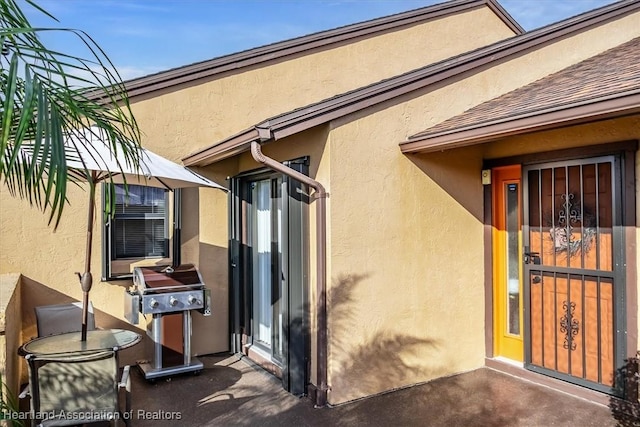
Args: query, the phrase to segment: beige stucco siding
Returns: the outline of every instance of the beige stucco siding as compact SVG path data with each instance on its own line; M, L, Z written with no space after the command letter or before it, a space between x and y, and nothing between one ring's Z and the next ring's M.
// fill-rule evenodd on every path
M270 64L227 74L218 79L132 99L132 108L142 131L144 146L174 161L273 115L335 95L513 35L511 30L486 7L359 40ZM10 197L3 185L0 191L0 221L2 225L0 243L0 272L19 272L65 296L81 299L80 287L74 273L83 270L87 200L86 190L74 187L69 189L69 204L57 232L47 225L47 218L24 202ZM186 190L183 199L183 262L194 262L201 270L205 282L213 291L213 316L206 318L195 314L193 351L197 354L228 350L227 207L227 196L216 189ZM95 283L90 295L95 307L116 319L123 318L123 289L129 282L100 283L101 262L101 219L98 213L94 229L92 269ZM221 165L213 165L203 172L224 185L226 178L246 169L233 159ZM482 29L471 33L470 28Z
M480 180L483 158L506 156L627 140L640 139L640 117L625 118L515 138L496 143L439 153L404 157L382 147L400 128L393 128L393 111L386 110L382 113L358 120L359 127L345 126L332 131L331 217L330 306L330 402L337 403L445 375L481 367L485 353L484 326L483 190ZM370 148L362 150L355 140L366 140Z
M558 42L430 92L377 106L333 122L330 136L331 164L330 185L330 299L329 312L330 350L330 403L337 403L481 366L485 355L484 326L484 274L482 160L489 155L480 147L432 155L401 155L398 145L404 138L473 106L548 75L637 36L640 32L636 25L639 14ZM586 141L608 139L611 130ZM529 150L541 151L540 144L531 144ZM554 148L564 145L557 141L549 144Z
M264 67L259 67L145 100L133 100L134 112L144 134L143 145L175 161L198 149L230 135L270 116L356 88L512 35L511 31L487 7L355 42ZM199 190L199 197L190 190L189 199L184 201L183 236L183 262L192 262L200 266L205 282L213 289L214 315L209 318L194 316L194 332L193 348L196 354L227 350L228 346L228 303L226 250L227 244L227 198L217 191ZM239 163L226 162L224 166L213 166L201 172L223 184L225 178L255 167L255 163L246 155L241 157ZM468 26L473 22L483 22L483 31L469 38ZM312 211L311 234L315 231ZM285 159L295 158L291 152Z
M192 152L235 134L269 117L349 91L512 36L513 32L488 8L484 7L366 38L308 54L248 69L210 81L203 81L145 100L134 99L134 112L145 134L144 144L150 148L162 147L162 154L176 161Z
M482 205L482 188L478 176L472 172L481 169L481 157L449 157L447 166L430 165L428 159L406 157L399 152L397 135L407 133L407 122L402 112L406 105L397 105L331 130L331 207L329 320L330 342L330 403L337 403L481 366L484 357L482 219L478 216ZM449 190L448 185L455 185L464 195ZM412 103L430 102L425 96Z
M439 89L403 97L264 146L265 154L282 161L309 155L311 175L328 189L329 368L330 402L334 404L482 366L485 352L483 193L480 177L483 159L640 137L637 117L511 139L507 141L430 155L402 155L398 146L405 138L470 108L640 35L639 13L570 37L480 72L447 82ZM142 145L174 161L272 116L513 35L486 7L439 20L242 72L134 101L133 108L144 135ZM81 291L74 272L83 270L87 195L81 188L69 188L70 204L56 233L47 224L47 218L21 201L10 197L4 185L0 189L0 273L18 272L64 296L80 299ZM211 189L189 189L183 193L183 261L197 264L213 294L213 317L194 316L194 354L228 350L227 194ZM117 320L123 317L122 291L127 282L98 283L101 266L101 222L99 213L94 230L92 269L97 280L91 294L95 307ZM199 171L218 182L258 166L247 152ZM310 206L310 273L312 336L315 329L315 213ZM312 376L315 384L315 350L311 350Z
M485 158L492 159L539 152L539 146L545 147L545 151L550 151L612 142L640 140L640 119L638 115L621 118L599 121L581 125L506 138L494 143L481 145L479 148Z
M2 233L0 240L0 270L4 273L13 272L22 273L31 278L54 288L61 293L80 299L82 294L78 280L73 272L82 272L84 268L88 195L84 190L74 185L69 185L68 192L71 203L65 207L64 216L55 232L47 224L49 215L44 215L35 208L30 208L28 202L12 197L4 185L0 189L0 225ZM96 276L100 276L100 228L95 227L96 238L93 243L94 267L93 271ZM95 286L92 296L96 304L105 305L109 299L102 299L103 287ZM96 200L100 200L99 194Z
M462 80L455 78L456 82L434 91L432 95L438 98L437 103L431 104L423 117L425 121L414 133L419 132L467 110L483 102L528 84L632 39L640 36L640 12L615 21L601 25L589 31L565 38L552 44L495 65L488 70L470 75L464 75ZM419 117L423 110L408 105L405 113L407 117Z

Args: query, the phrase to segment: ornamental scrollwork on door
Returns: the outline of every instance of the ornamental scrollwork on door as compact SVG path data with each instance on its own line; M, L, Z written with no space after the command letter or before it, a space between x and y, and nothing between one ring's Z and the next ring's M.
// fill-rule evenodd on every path
M572 350L573 352L576 348L576 344L574 341L574 337L578 334L579 330L579 324L578 320L574 319L574 315L576 304L572 302L563 301L563 306L564 314L560 320L560 329L561 333L565 334L565 340L564 338L563 348Z
M553 242L553 246L556 253L561 253L565 252L569 257L576 255L580 250L584 253L588 252L591 247L596 233L594 217L587 209L583 209L580 203L576 201L573 193L561 194L563 202L557 214L557 218L554 222L555 226L551 227L549 231L551 241ZM580 238L574 234L574 229L581 226Z

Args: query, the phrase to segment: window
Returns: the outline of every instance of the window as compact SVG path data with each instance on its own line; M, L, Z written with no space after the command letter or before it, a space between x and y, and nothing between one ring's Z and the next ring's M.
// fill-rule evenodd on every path
M105 218L104 231L104 249L103 278L112 279L130 276L134 266L147 265L171 265L173 248L169 245L171 235L178 236L172 226L170 234L170 207L172 199L169 192L163 189L143 186L129 185L127 194L123 185L115 185L115 208L113 217ZM109 186L105 184L103 189L106 196L109 190Z
M167 216L167 202L166 191L156 188L140 186L130 186L128 196L125 192L123 186L117 185L116 190L115 214L112 220L112 259L139 257L168 257L167 232L166 228Z

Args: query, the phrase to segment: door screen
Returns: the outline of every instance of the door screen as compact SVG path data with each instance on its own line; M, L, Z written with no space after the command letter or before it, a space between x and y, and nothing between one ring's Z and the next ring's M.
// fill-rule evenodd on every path
M580 162L556 163L524 168L523 178L526 191L524 215L524 277L530 312L526 317L528 334L526 363L529 368L563 379L609 392L614 384L616 345L616 301L623 284L616 262L621 243L619 213L619 186L616 181L616 162L612 156Z

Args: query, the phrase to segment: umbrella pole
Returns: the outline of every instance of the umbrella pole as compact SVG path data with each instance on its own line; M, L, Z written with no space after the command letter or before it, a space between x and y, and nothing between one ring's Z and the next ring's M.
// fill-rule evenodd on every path
M92 286L91 263L92 236L94 219L95 203L95 181L96 175L92 172L92 179L88 181L90 185L87 230L85 262L85 270L80 279L81 286L83 293L82 320L81 341L86 341L87 335L88 314L89 298L89 292Z

